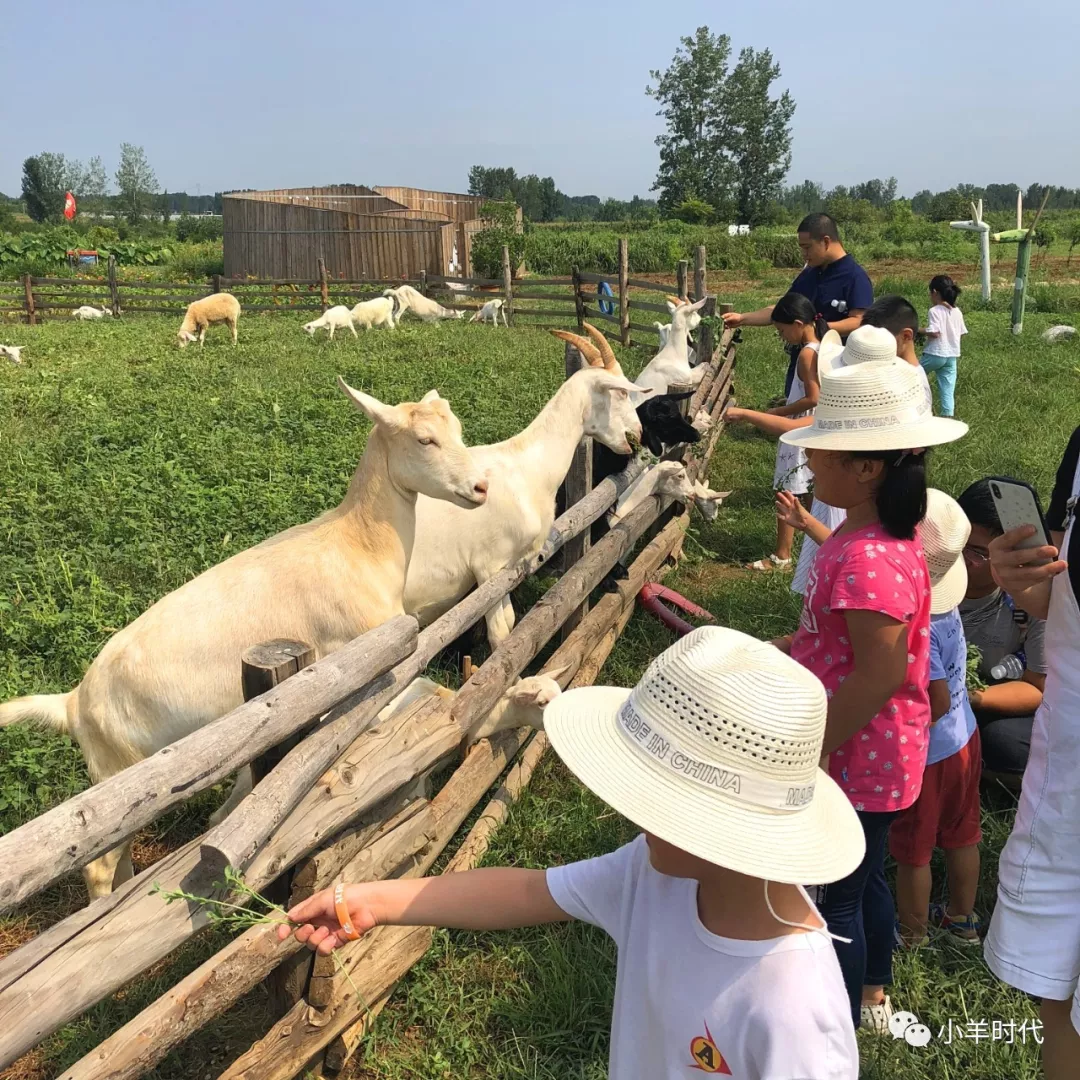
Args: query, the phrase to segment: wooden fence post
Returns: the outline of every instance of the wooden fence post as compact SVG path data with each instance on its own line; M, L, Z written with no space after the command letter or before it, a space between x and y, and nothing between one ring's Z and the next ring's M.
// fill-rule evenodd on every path
M715 349L715 337L709 316L715 316L717 308L715 297L709 297L701 310L703 321L698 331L697 358L698 365L708 364L712 362ZM729 310L732 305L725 305Z
M630 345L630 318L628 288L628 242L626 238L620 238L618 242L618 275L620 326L620 340L622 345L626 346Z
M566 510L571 507L589 494L593 487L593 452L592 439L585 437L579 443L563 485ZM568 570L572 567L589 551L591 543L591 529L586 528L576 537L566 543L562 550L563 567ZM568 341L565 350L565 375L568 380L581 368L583 361L582 354ZM587 600L568 617L560 632L560 640L565 640L587 612L589 605Z
M241 659L241 677L244 700L248 701L271 689L315 661L315 649L303 642L278 639L255 645L244 652ZM269 975L266 983L272 1009L276 1016L282 1016L301 998L306 988L312 966L311 954L297 953L287 959ZM298 733L253 761L251 765L253 784L257 784L302 737L304 733ZM286 906L291 906L291 871L283 879L269 888L268 895Z
M428 295L427 269L421 269L419 276L419 290L422 295Z
M704 245L700 245L696 248L695 257L694 286L694 301L700 301L706 294L706 249Z
M329 308L329 297L327 271L323 257L319 255L317 262L320 284L320 288L321 302L324 312Z
M221 282L222 274L214 274L212 277L212 289L213 293L221 293Z
M513 281L509 245L503 245L502 252L502 269L504 296L504 311L509 321L513 322Z
M108 258L107 273L110 293L112 312L114 317L118 316L120 312L119 292L116 274L116 261L115 256L110 254Z
M579 267L575 266L572 269L572 279L578 328L579 332L584 329L585 313L584 299L582 293L582 284Z
M31 325L36 325L36 314L33 293L32 276L27 273L24 277L25 308L28 324Z
M679 297L683 299L688 299L687 285L688 267L688 261L684 259L679 261L677 265L677 272L676 276Z

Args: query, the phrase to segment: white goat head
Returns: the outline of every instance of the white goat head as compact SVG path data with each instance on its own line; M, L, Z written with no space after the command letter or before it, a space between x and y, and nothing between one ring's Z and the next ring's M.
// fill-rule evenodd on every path
M698 327L701 322L700 311L707 301L707 296L692 304L680 298L673 298L668 300L666 305L672 317L672 329L679 325L689 333Z
M21 353L23 346L6 346L0 345L0 356L5 356L12 362L16 364L22 364Z
M417 403L402 403L393 407L350 387L338 376L338 383L342 390L375 425L373 436L377 433L384 439L387 468L391 482L401 491L423 494L431 498L445 500L465 508L481 506L487 499L488 483L462 440L460 423L447 402L433 389Z
M641 389L621 375L614 375L605 370L590 368L578 373L573 377L587 380L589 385L589 403L585 413L584 434L597 440L616 453L626 455L633 453L635 447L641 444L642 426L630 394L640 397L653 391Z
M655 490L656 494L671 498L680 503L689 504L695 497L695 485L690 479L683 463L676 461L661 461L655 467L659 474Z
M529 726L539 730L544 730L543 714L545 707L562 693L558 681L547 675L538 675L525 678L507 689L505 696L513 712L514 720L521 726Z
M695 481L693 485L693 497L694 501L705 520L710 522L716 519L720 507L724 499L731 495L732 491L720 492L714 491L699 481Z
M306 324L301 328L310 336L314 336L315 332L321 327L322 323L321 319L317 319Z

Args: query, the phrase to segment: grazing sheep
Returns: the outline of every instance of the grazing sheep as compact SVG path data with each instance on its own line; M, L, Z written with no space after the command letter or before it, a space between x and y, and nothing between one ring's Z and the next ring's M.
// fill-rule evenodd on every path
M488 301L478 310L474 314L469 321L470 323L481 322L491 322L494 328L498 326L499 314L502 314L504 325L508 328L507 318L504 305L505 301L501 298L496 298Z
M107 642L77 688L68 693L31 696L0 705L0 726L33 720L69 735L80 744L93 782L102 781L241 705L240 657L248 647L277 638L306 641L320 658L403 612L403 589L413 547L418 493L466 509L481 506L487 499L487 480L462 441L460 421L434 390L419 402L389 406L338 381L343 391L374 424L343 502L310 523L295 526L227 559L168 594ZM91 899L105 895L132 875L127 844L115 848L83 868Z
M16 364L22 364L21 353L24 346L10 346L0 345L0 356L6 357L12 362Z
M240 303L234 295L227 293L216 293L193 302L188 307L177 337L180 348L185 348L189 342L197 339L202 348L208 326L224 322L230 327L233 345L237 344L237 324L241 309Z
M75 309L71 313L71 317L82 320L91 319L98 319L112 315L112 311L106 307L99 308L88 305L84 305Z
M407 311L411 311L425 322L433 322L444 319L462 319L465 313L461 310L456 311L445 308L432 299L426 297L410 285L403 285L393 289L385 289L383 295L387 297L394 297L400 306L402 315Z
M384 326L392 331L396 327L395 316L395 301L393 297L384 296L357 303L351 310L351 319L366 330L372 328Z
M328 308L321 317L305 324L302 329L312 337L318 329L327 329L331 341L336 329L349 329L354 337L358 337L353 321L353 317L348 306L339 305Z

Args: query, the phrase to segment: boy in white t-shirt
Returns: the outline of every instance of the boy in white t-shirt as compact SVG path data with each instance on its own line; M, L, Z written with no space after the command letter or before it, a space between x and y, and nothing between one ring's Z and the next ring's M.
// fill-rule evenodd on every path
M543 725L558 755L587 787L646 831L613 854L544 871L494 867L418 880L396 880L327 889L289 911L298 939L324 954L378 925L428 925L477 930L503 929L576 918L602 927L619 945L609 1069L610 1080L682 1080L703 1072L749 1080L857 1080L858 1058L848 1001L835 953L820 916L800 883L837 881L858 866L865 852L862 831L847 796L818 766L828 704L819 680L776 648L735 631L712 627L693 631L659 656L633 691L605 686L570 690L546 707Z
M929 338L919 362L927 373L936 373L943 417L954 416L954 397L958 362L961 352L961 339L968 331L961 311L954 305L962 289L947 275L937 275L929 282L930 306L927 328L922 332Z

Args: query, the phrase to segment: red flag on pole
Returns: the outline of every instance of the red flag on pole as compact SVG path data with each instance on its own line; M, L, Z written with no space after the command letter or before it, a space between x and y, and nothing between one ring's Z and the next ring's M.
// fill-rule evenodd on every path
M76 216L77 209L74 195L69 190L65 195L64 215L66 219L71 220Z

